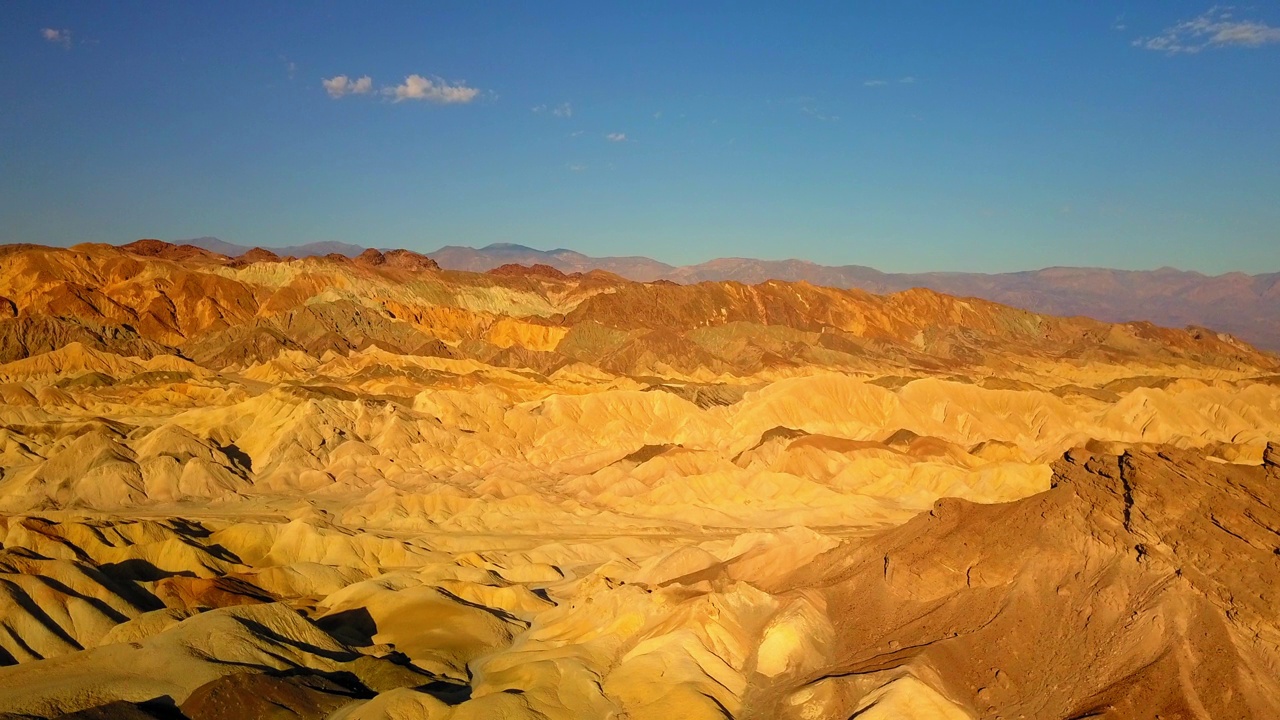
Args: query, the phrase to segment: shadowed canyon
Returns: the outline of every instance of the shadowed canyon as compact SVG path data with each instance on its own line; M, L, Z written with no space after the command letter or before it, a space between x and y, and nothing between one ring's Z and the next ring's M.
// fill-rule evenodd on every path
M881 295L798 282L637 282L603 270L567 273L551 265L505 264L484 273L442 269L432 258L402 249L293 258L256 248L232 258L200 247L144 239L124 246L0 246L0 718L660 719L1280 718L1280 359L1222 331L1054 316L918 288Z

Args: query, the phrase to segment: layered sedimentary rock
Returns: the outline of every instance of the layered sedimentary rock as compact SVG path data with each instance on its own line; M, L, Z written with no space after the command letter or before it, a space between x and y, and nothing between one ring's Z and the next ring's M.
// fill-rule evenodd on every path
M235 258L146 240L127 247L0 247L0 292L13 306L0 331L0 712L17 717L230 717L237 706L285 717L579 718L596 717L1267 717L1277 711L1277 509L1280 375L1276 358L1223 335L1059 318L919 290L885 297L788 283L633 283L612 275L510 267L491 274L452 273L403 250L296 260L260 253Z
M976 297L1055 315L1083 315L1109 321L1149 320L1161 325L1210 327L1232 333L1266 349L1280 350L1280 273L1247 274L1239 271L1213 276L1170 268L1137 271L1090 267L1054 267L1031 271L999 273L941 272L889 273L861 265L828 266L801 260L770 261L729 256L679 268L644 257L592 257L566 249L542 251L524 246L500 243L481 248L447 246L430 254L446 269L485 271L509 264L545 265L564 272L608 271L637 281L670 280L683 283L730 280L750 284L779 280L884 293L920 288L963 297Z

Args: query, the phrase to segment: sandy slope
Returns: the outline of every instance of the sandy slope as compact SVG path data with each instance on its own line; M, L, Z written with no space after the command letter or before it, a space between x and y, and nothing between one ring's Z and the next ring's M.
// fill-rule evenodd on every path
M675 286L507 268L493 276L442 273L410 253L285 261L265 255L236 259L149 243L127 252L103 247L7 249L0 285L18 310L0 334L0 544L0 713L11 717L554 718L686 718L1270 717L1280 709L1280 633L1273 588L1280 587L1280 390L1275 359L1225 337L1043 317L999 306L918 293L886 298L788 284Z
M0 670L0 706L20 715L46 717L117 701L175 703L190 717L236 717L209 713L210 696L237 705L262 691L251 683L219 679L248 672L291 681L273 689L298 717L692 717L989 717L1269 717L1280 709L1280 631L1274 609L1280 466L1227 464L1167 446L1137 446L1119 456L1075 450L1054 465L1053 488L1011 503L986 505L948 498L900 527L840 535L798 528L745 532L448 535L376 532L342 527L316 514L295 520L49 521L11 517L4 524L4 656L19 663Z

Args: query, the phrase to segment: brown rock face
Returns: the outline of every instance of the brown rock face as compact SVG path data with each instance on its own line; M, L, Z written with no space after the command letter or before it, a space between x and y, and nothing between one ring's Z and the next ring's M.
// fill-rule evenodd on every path
M0 319L0 362L9 362L57 350L73 343L79 343L93 349L128 356L148 358L168 352L169 348L158 342L145 339L134 329L112 323L102 323L86 320L35 315Z
M960 297L974 297L1052 315L1071 316L1081 315L1112 323L1142 318L1171 327L1198 325L1214 328L1208 333L1229 332L1256 346L1280 351L1280 272L1251 275L1237 272L1214 276L1167 268L1151 271L1129 271L1099 268L1056 267L1032 271L992 274L953 272L899 274L856 265L826 266L802 260L769 261L744 258L719 258L695 265L676 267L643 257L592 257L565 250L546 252L518 246L496 245L478 249L450 246L433 253L448 270L484 271L509 263L544 263L566 272L587 272L600 268L635 281L673 280L685 284L732 281L754 284L775 280L886 294L920 287Z
M196 689L179 708L189 720L240 720L244 718L259 718L265 720L321 720L334 710L356 698L368 694L350 689L317 675L278 676L238 673L220 678Z
M973 299L963 300L919 289L887 296L773 281L753 286L729 282L688 285L631 282L601 272L569 277L549 266L506 267L487 275L439 274L432 259L406 250L367 250L353 259L340 256L293 261L258 248L232 260L150 239L122 248L94 245L69 249L6 247L0 292L12 305L0 304L0 330L0 359L19 359L78 341L96 349L145 357L161 352L192 358L212 369L270 359L283 350L300 349L316 358L372 346L408 353L433 338L476 349L454 355L487 361L499 355L483 343L507 350L516 336L524 346L511 352L545 370L581 361L616 373L646 375L663 366L685 374L783 372L800 366L851 368L873 361L932 371L1003 367L1006 357L1117 363L1134 358L1172 364L1208 365L1233 371L1277 368L1276 358L1212 333L1171 330L1144 323L1111 325L1081 318L1049 317ZM544 330L537 336L490 335L507 319L568 329L574 340L561 349ZM531 276L557 282L529 282Z
M510 263L489 270L488 274L499 276L514 277L542 277L560 280L568 278L567 274L550 265L542 264L535 264L528 266Z
M383 266L413 271L432 271L439 270L439 265L433 260L425 255L402 249L391 250L384 252L369 247L353 259L358 264L373 266Z
M156 239L140 239L136 241L120 246L122 249L137 255L156 257L164 254L176 246L167 242Z
M254 247L236 259L240 263L273 262L278 262L282 260L280 256L273 252L259 247Z
M121 250L140 256L179 261L193 261L226 262L226 257L189 244L177 245L154 239L141 239L122 246Z
M1280 607L1280 541L1272 528L1280 527L1280 474L1275 467L1225 465L1173 448L1141 448L1116 456L1073 451L1055 465L1053 490L1009 504L981 506L959 500L940 500L931 511L873 540L838 549L791 577L790 587L823 587L840 646L836 662L806 678L807 687L820 687L834 718L856 711L858 677L917 677L979 716L1058 718L1105 717L1276 717L1280 712L1280 625L1274 608ZM792 717L781 704L773 717Z
M375 266L386 264L386 258L384 254L378 250L370 248L360 253L354 260L360 263Z
M243 580L227 577L205 578L195 578L179 576L172 576L161 580L156 583L153 593L170 608L189 609L215 608L272 602L278 599L261 589Z
M401 249L387 251L384 255L389 266L416 271L437 271L441 268L433 259L418 253Z

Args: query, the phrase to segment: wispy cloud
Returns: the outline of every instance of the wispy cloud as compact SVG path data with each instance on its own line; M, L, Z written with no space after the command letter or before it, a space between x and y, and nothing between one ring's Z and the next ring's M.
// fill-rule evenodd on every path
M372 93L372 79L366 75L354 80L345 75L339 75L326 79L322 79L322 85L331 98L338 99L351 94L360 95Z
M840 116L830 115L826 114L814 107L810 106L801 106L801 112L820 121L829 122L836 122L840 120Z
M1128 26L1125 20L1125 15L1121 14L1116 17L1111 26L1112 31L1122 31L1127 30Z
M567 169L572 172L582 172L588 169L588 166L581 164L567 164Z
M568 102L564 102L558 105L549 107L546 103L538 105L532 108L532 112L536 114L550 114L559 118L570 118L573 114L572 104Z
M479 90L468 86L463 82L451 83L437 77L431 78L416 74L406 76L404 83L394 86L383 86L379 92L396 103L406 100L427 101L440 104L463 104L471 102L481 94ZM374 92L373 80L367 75L356 79L343 74L322 80L322 85L331 98L338 99L348 95L367 95ZM290 62L290 72L294 69Z
M1260 21L1237 19L1232 6L1214 6L1198 17L1181 22L1166 29L1157 36L1139 38L1132 43L1135 47L1172 54L1194 54L1208 48L1235 47L1245 47L1254 48L1273 43L1280 43L1280 27L1274 27Z
M608 141L617 143L618 142L626 142L628 139L625 133L618 132L608 133L605 137Z
M864 87L881 87L893 84L914 84L917 79L913 76L905 76L897 79L870 79L863 82Z
M72 42L72 35L70 29L42 28L41 33L42 37L48 42L62 46L66 49L70 49Z
M452 84L438 77L434 79L415 74L406 77L404 83L396 86L383 88L382 94L393 97L395 102L407 100L423 100L440 104L464 104L472 102L479 94L480 90L468 86L463 82Z

